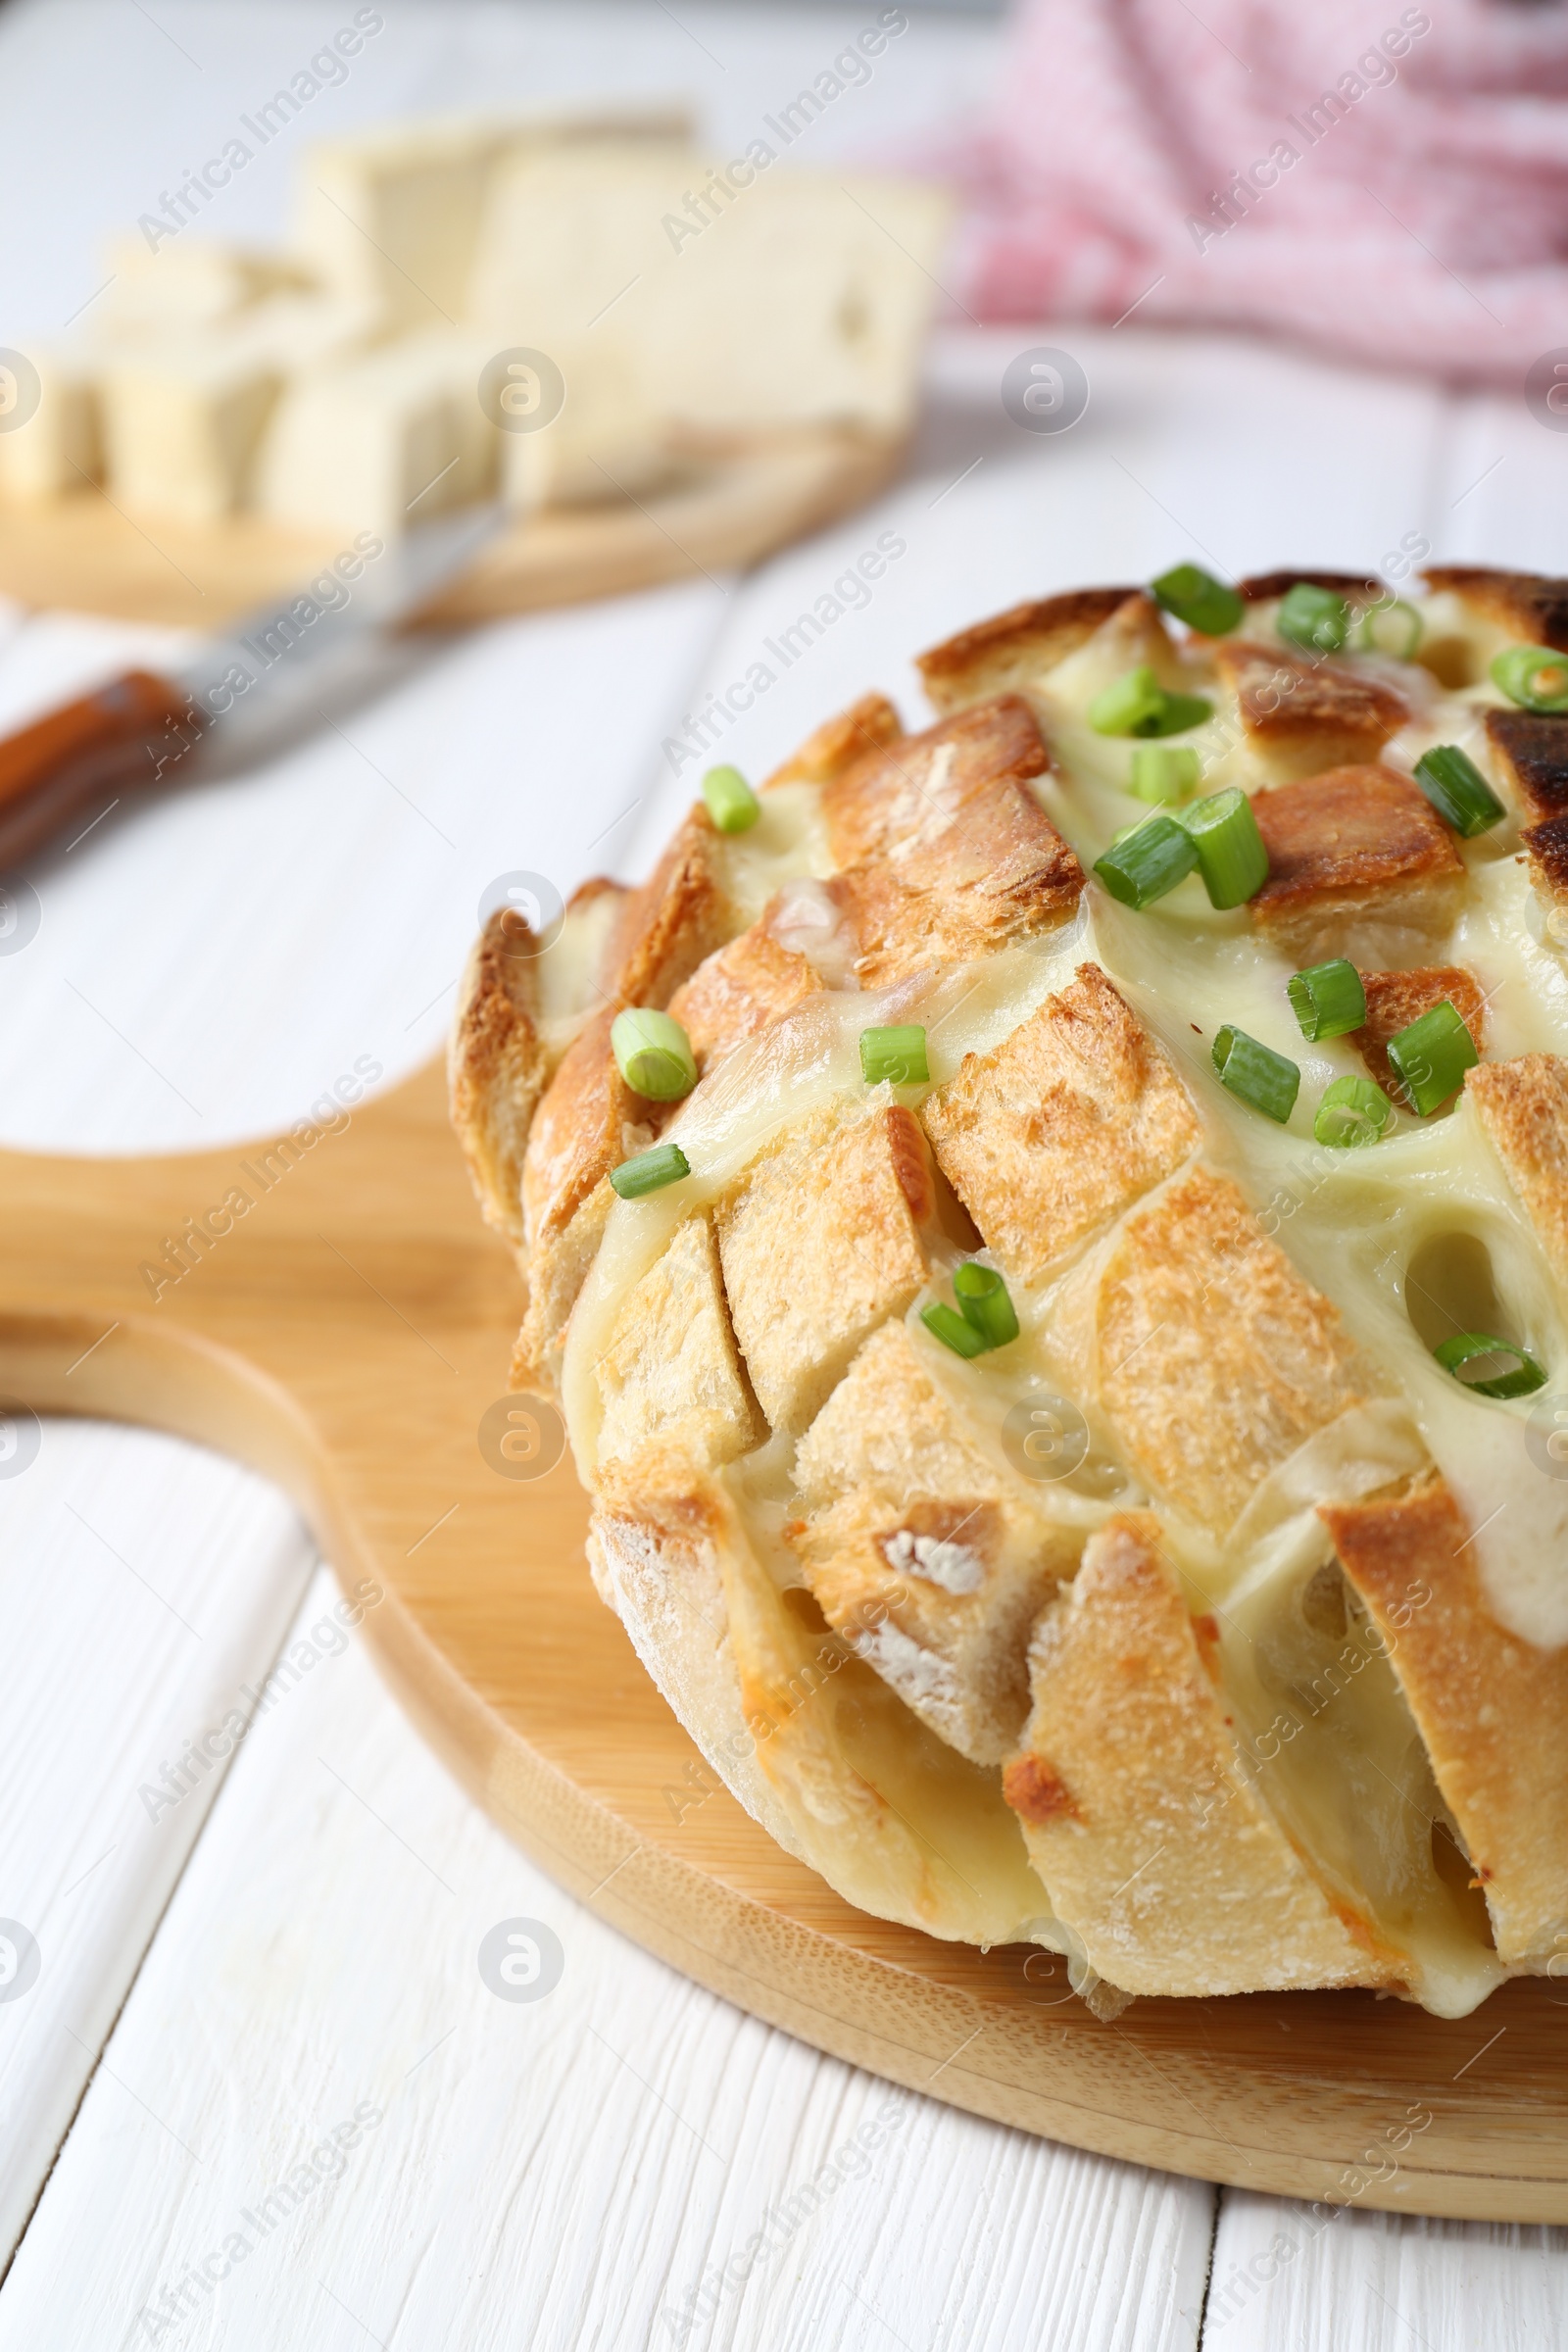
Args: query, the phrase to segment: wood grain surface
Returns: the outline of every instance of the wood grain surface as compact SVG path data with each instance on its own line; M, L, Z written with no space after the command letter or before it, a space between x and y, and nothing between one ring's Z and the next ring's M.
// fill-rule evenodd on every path
M594 1594L581 1554L586 1508L565 1455L535 1476L556 1442L547 1407L503 1396L504 1369L520 1300L507 1251L481 1227L446 1119L442 1074L432 1063L404 1086L320 1127L203 1155L113 1162L0 1153L0 1386L17 1404L160 1424L243 1458L293 1492L344 1583L373 1577L388 1593L365 1624L382 1671L432 1742L509 1834L604 1918L697 1980L822 2049L977 2113L1091 2149L1251 2188L1399 2211L1525 2222L1568 2220L1568 2086L1549 1984L1514 1984L1461 2022L1359 1994L1138 2003L1110 2024L1086 2013L1054 1957L1015 1946L982 1954L859 1915L767 1838L715 1783Z
M697 454L667 489L645 499L550 510L513 525L487 545L469 571L418 615L422 625L454 626L751 565L873 496L895 472L903 445L896 439L824 425L782 431L731 449ZM206 527L127 513L95 488L51 503L0 505L0 592L26 606L209 629L298 587L333 560L343 544L342 532L294 532L246 514Z

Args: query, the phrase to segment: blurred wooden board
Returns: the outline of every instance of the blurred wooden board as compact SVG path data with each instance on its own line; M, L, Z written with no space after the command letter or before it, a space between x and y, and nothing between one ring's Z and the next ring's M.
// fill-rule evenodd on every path
M1362 1993L1138 2002L1111 2024L1095 2020L1069 1991L1059 1960L1025 1946L981 1953L860 1915L772 1843L717 1784L640 1668L617 1623L595 1596L582 1553L587 1510L565 1456L538 1477L500 1469L495 1419L538 1409L503 1390L520 1296L508 1251L481 1224L445 1115L443 1072L434 1064L332 1132L177 1158L103 1160L0 1152L0 1390L34 1406L163 1425L250 1461L293 1492L344 1583L372 1576L388 1595L364 1621L380 1665L415 1720L502 1828L606 1920L718 1992L821 2048L979 2114L1107 2154L1267 2191L1433 2214L1526 2222L1568 2222L1568 2063L1554 1984L1512 1983L1468 2020L1446 2021ZM197 1218L216 1233L155 1298L143 1270ZM527 1467L530 1426L514 1422L513 1462Z
M867 501L892 477L903 442L824 425L770 435L751 447L694 460L680 480L647 499L546 511L490 541L471 569L419 617L430 625L455 626L632 590L687 576L742 569ZM0 592L30 608L79 611L180 627L213 628L308 581L341 550L341 534L299 534L248 515L202 527L125 512L98 490L44 504L0 506Z

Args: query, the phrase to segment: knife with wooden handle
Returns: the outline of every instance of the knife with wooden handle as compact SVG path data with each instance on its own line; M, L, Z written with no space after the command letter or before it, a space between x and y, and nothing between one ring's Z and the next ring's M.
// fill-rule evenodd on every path
M368 531L293 594L260 609L166 674L133 668L0 740L0 873L16 868L81 818L89 826L120 801L161 783L214 730L308 680L319 693L370 636L407 624L465 566L505 518L500 505L486 505L422 525L391 548Z

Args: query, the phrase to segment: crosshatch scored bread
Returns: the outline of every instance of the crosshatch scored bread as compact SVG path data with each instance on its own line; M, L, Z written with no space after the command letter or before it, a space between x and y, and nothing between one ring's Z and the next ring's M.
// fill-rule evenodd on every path
M1568 583L1472 567L1435 571L1405 599L1352 573L1272 572L1233 589L1184 565L1155 582L1056 595L964 629L918 663L937 719L912 731L881 693L829 719L759 788L717 769L646 884L587 883L549 939L498 914L471 955L451 1045L452 1107L483 1212L513 1246L527 1294L513 1378L560 1400L595 1512L589 1565L652 1675L715 1770L771 1834L862 1908L953 1939L1044 1943L1102 2015L1132 1996L1364 1986L1462 2015L1509 1975L1568 1972Z

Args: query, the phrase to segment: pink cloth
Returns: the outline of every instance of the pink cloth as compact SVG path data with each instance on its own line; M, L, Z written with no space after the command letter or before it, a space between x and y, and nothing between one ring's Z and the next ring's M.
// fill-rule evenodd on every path
M1294 333L1378 361L1450 376L1517 380L1543 352L1568 344L1568 9L1557 0L1023 0L992 111L939 158L969 196L955 282L968 311L987 319L1119 318L1243 323Z

